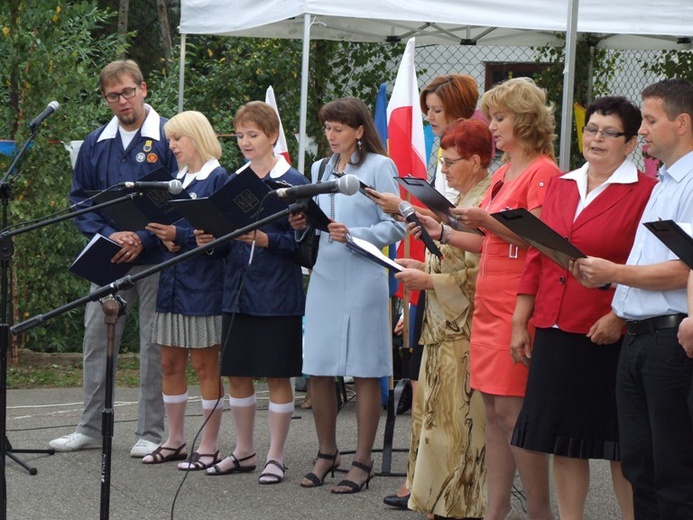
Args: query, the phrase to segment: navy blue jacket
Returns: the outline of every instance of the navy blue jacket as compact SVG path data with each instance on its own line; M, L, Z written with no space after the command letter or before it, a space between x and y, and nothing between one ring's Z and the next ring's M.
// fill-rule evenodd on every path
M148 111L145 121L125 151L118 130L118 122L115 117L106 125L90 133L81 146L74 169L73 182L70 197L72 204L84 201L87 197L86 190L102 191L121 182L138 180L161 166L165 167L171 172L176 172L178 167L175 155L169 150L163 127L166 120L162 118L149 106L145 105ZM78 229L90 239L98 232L107 237L117 231L129 231L118 229L114 221L104 213L95 211L75 217L75 222ZM159 263L162 259L161 251L157 237L148 231L137 231L144 247L143 251L132 264L145 265ZM79 208L92 206L92 202L84 202Z
M202 253L163 270L160 275L156 311L167 312L189 316L207 316L220 315L223 289L223 280L226 262L224 252L215 251L211 254ZM225 184L229 177L227 171L215 160L210 160L195 179L185 189L192 198L208 197ZM185 219L175 223L176 229L176 243L182 247L178 253L169 252L162 244L164 258L167 260L197 247L192 226ZM185 174L184 170L179 177L182 181ZM204 173L208 174L203 178L198 178Z
M289 224L288 217L273 222L259 228L268 235L269 243L268 248L256 247L254 253L252 264L248 266L251 246L239 241L232 241L228 253L228 259L224 284L223 311L228 313L237 312L255 316L279 316L302 315L304 311L305 301L301 268L291 257L298 247L294 231ZM263 180L281 180L293 185L308 184L308 179L281 158L274 168ZM239 299L239 285L244 276L243 286Z

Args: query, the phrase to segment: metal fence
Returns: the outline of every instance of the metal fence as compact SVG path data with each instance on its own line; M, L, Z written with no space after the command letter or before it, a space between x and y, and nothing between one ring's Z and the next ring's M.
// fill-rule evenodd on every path
M416 61L419 87L424 86L437 76L452 73L461 73L468 74L475 78L480 87L480 94L508 77L517 76L531 76L540 70L541 65L538 61L539 50L533 47L513 46L422 45L416 48ZM607 83L606 93L610 95L621 95L633 101L636 105L640 105L640 93L645 86L661 79L647 69L647 64L651 63L659 57L660 51L628 50L606 50L607 57L614 60L614 77ZM639 146L632 158L641 169L643 164ZM395 73L399 65L398 61L389 65Z

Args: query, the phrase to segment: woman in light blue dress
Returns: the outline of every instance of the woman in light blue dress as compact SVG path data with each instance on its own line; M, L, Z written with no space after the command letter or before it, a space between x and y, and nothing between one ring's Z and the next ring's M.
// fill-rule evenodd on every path
M317 260L311 275L307 297L303 372L310 375L312 405L320 450L311 472L306 475L301 483L302 487L317 487L322 485L326 476L341 464L341 458L336 441L336 425L337 405L334 392L334 376L350 376L354 378L357 401L358 440L354 459L345 479L331 489L333 493L354 493L360 491L372 477L371 453L381 411L380 377L392 375L392 342L388 302L388 274L385 268L349 250L345 244L347 235L360 238L382 248L402 238L406 229L364 194L358 193L351 196L340 194L317 195L316 202L330 219L329 233L321 233ZM342 174L352 174L379 192L400 193L396 182L397 170L393 162L387 157L368 110L363 102L355 98L342 98L322 106L320 116L332 154L326 166L322 181L330 181ZM291 219L294 229L302 229L306 226L305 216L299 215ZM320 162L316 162L312 168L313 181L317 180Z

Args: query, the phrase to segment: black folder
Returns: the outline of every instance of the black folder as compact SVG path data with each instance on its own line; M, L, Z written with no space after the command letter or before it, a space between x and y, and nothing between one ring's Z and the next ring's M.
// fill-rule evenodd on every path
M578 258L586 258L584 254L566 239L538 218L525 208L519 208L500 212L490 215L506 227L529 243L542 253L560 265L565 269L569 269L569 262Z
M396 181L410 193L423 203L427 207L441 219L441 221L457 231L461 231L484 235L481 230L464 227L449 211L456 206L452 203L425 180L413 177L396 177Z
M143 195L101 209L114 220L120 230L138 231L144 230L147 224L154 222L169 225L181 219L183 215L176 211L168 202L172 200L189 200L190 197L185 190L178 194L174 195L165 190L151 189L123 188L123 189L103 191L99 193L87 192L88 197L95 194L94 200L95 204L107 202L132 193L139 193ZM170 174L166 168L160 167L139 180L143 181L166 182L173 180Z
M650 231L685 263L689 268L693 269L693 238L675 222L671 220L663 220L644 223L644 226Z
M209 197L185 200L171 200L170 205L183 215L194 228L202 230L218 238L232 232L237 229L245 227L259 220L287 209L287 204L271 192L270 188L249 167L244 171L234 176L223 186Z
M132 263L123 263L115 264L110 261L113 256L121 249L121 246L114 241L100 234L96 234L77 257L69 268L70 271L100 286L105 286L126 275L132 266Z

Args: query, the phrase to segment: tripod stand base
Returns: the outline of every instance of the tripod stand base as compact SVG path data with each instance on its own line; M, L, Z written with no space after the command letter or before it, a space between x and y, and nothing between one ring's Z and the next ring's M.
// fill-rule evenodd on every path
M45 454L52 455L56 452L53 448L45 449L14 449L6 436L5 439L6 456L21 466L31 475L37 475L37 469L30 466L16 456L15 453L38 454Z

